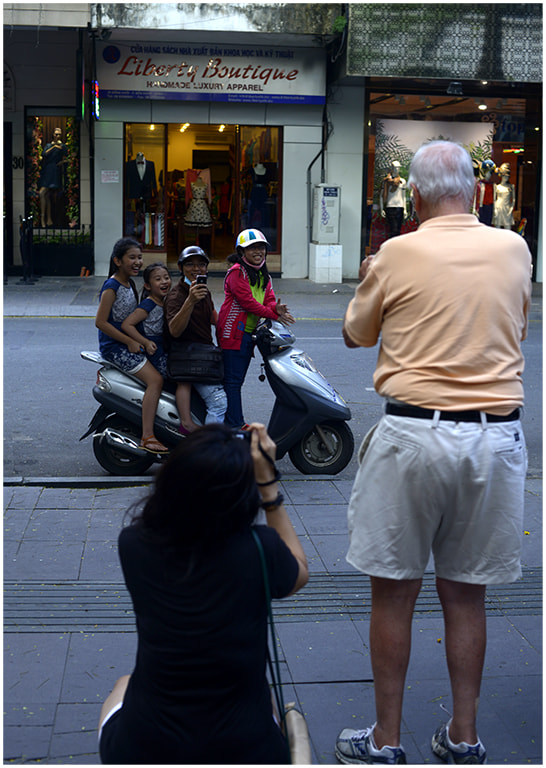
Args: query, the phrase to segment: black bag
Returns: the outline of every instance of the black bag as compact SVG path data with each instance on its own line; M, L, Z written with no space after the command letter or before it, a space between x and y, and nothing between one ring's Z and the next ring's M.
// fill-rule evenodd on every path
M222 383L224 375L223 360L221 349L212 344L193 342L173 343L167 357L167 371L169 378L175 381L203 383Z

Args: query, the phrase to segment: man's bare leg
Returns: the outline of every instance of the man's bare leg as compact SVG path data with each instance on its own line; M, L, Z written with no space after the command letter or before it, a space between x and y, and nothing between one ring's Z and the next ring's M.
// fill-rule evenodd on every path
M372 609L370 625L370 648L374 682L377 723L374 730L374 741L379 750L385 745L396 746L400 745L400 731L404 688L411 647L411 629L414 606L421 587L421 579L409 580L399 580L371 577L372 597Z
M477 743L476 719L486 646L485 586L452 581L437 577L436 581L437 589L444 613L446 655L451 684L453 700L453 717L449 729L449 736L452 742L456 744L464 741L469 744Z

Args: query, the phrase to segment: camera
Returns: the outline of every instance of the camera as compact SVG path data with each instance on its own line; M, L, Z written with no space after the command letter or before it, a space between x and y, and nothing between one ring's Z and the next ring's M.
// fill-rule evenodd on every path
M246 440L248 444L250 444L251 434L250 430L245 430L234 428L232 430L233 437L244 440Z
M196 284L206 284L207 282L207 275L197 275L196 278Z

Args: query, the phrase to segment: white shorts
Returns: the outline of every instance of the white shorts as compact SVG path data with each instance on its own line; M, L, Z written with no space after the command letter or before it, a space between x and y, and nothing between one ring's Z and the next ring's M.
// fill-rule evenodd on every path
M472 422L440 421L385 415L364 439L359 454L360 465L355 480L349 505L348 518L350 545L346 560L354 567L369 575L399 580L421 578L432 550L437 576L454 581L478 584L510 583L521 576L520 558L523 523L524 485L527 467L527 453L520 421L481 424Z

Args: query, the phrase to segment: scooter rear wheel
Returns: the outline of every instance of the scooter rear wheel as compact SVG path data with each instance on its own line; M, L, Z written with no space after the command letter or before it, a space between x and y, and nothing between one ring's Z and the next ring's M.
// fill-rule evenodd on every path
M345 468L351 459L354 451L354 438L351 430L344 420L334 422L324 422L314 427L302 437L300 441L289 450L289 455L292 462L297 469L304 474L337 474Z
M96 458L101 467L111 474L121 476L141 475L154 463L153 455L142 451L142 457L120 451L94 434L93 439L93 451ZM106 425L114 429L118 429L123 432L129 434L137 440L141 439L136 430L129 423L118 417L114 417L107 420Z

